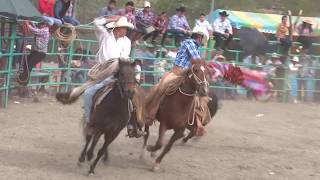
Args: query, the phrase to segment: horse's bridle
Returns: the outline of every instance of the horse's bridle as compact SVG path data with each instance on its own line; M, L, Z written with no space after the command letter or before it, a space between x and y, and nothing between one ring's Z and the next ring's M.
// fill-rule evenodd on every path
M197 84L201 86L202 85L207 85L209 84L206 78L204 73L205 69L205 67L203 66L200 67L201 71L203 72L204 80L202 80L194 73L194 69L193 71L195 65L192 65L191 70L191 75L190 73L189 78L193 77L195 80Z

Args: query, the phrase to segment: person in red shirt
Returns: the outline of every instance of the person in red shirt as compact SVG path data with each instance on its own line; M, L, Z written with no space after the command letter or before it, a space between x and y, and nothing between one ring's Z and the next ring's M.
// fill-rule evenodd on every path
M54 25L60 26L62 25L62 21L56 18L54 18L54 8L55 0L39 0L38 3L38 8L39 12L43 15L43 19L48 22L49 25Z

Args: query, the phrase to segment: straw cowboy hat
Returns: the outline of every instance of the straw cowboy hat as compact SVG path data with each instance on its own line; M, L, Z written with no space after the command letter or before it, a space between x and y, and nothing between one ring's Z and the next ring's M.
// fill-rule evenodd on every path
M301 20L305 23L313 25L313 21L310 19L306 19L308 18Z
M134 27L132 23L128 22L127 18L125 17L120 17L120 19L118 21L114 22L107 23L105 26L108 30L109 29L120 27L125 27L133 29Z
M203 38L202 43L206 43L207 42L209 38L209 34L208 31L207 31L204 29L196 26L196 27L193 28L192 33L193 34L198 34L203 36Z
M149 1L145 1L144 4L144 8L148 7L151 8L151 3Z

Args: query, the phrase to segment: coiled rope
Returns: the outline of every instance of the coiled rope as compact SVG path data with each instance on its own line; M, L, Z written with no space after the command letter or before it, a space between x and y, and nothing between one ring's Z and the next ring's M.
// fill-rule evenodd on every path
M53 34L56 39L61 42L64 47L70 46L69 45L76 37L77 36L75 27L71 24L66 23L59 27L55 30Z

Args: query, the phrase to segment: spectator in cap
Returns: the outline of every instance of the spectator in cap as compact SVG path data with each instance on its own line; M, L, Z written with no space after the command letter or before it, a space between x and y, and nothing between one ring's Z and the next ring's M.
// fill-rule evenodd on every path
M230 15L225 11L221 11L223 12L219 12L220 18L218 18L214 21L213 26L213 36L214 36L216 41L215 44L215 49L220 49L224 50L227 48L233 37L232 34L233 34L232 27L230 21L226 18Z
M168 33L174 34L173 35L175 39L176 45L177 46L179 46L180 42L184 39L189 36L190 28L190 27L185 16L186 9L184 8L186 7L179 7L181 8L177 8L176 11L177 13L170 18L168 26L168 29L164 35L162 40L161 44L163 47L167 34Z
M299 35L298 40L302 45L302 49L303 53L305 53L311 48L312 44L313 29L312 27L313 23L311 19L305 18L303 19L301 24L297 26L298 21L299 21L302 14L303 14L303 10L300 10L299 15L294 24L294 28L298 35Z
M154 26L155 20L156 22L156 17L155 13L151 10L151 4L149 1L145 1L144 4L144 8L141 10L137 11L135 16L136 20L136 30L138 33L135 39L139 39L141 36L141 34L144 35L150 34L155 30ZM144 40L144 44L147 45L145 41Z
M107 6L101 9L98 16L108 16L115 15L117 14L116 1L117 0L111 0L109 1Z

